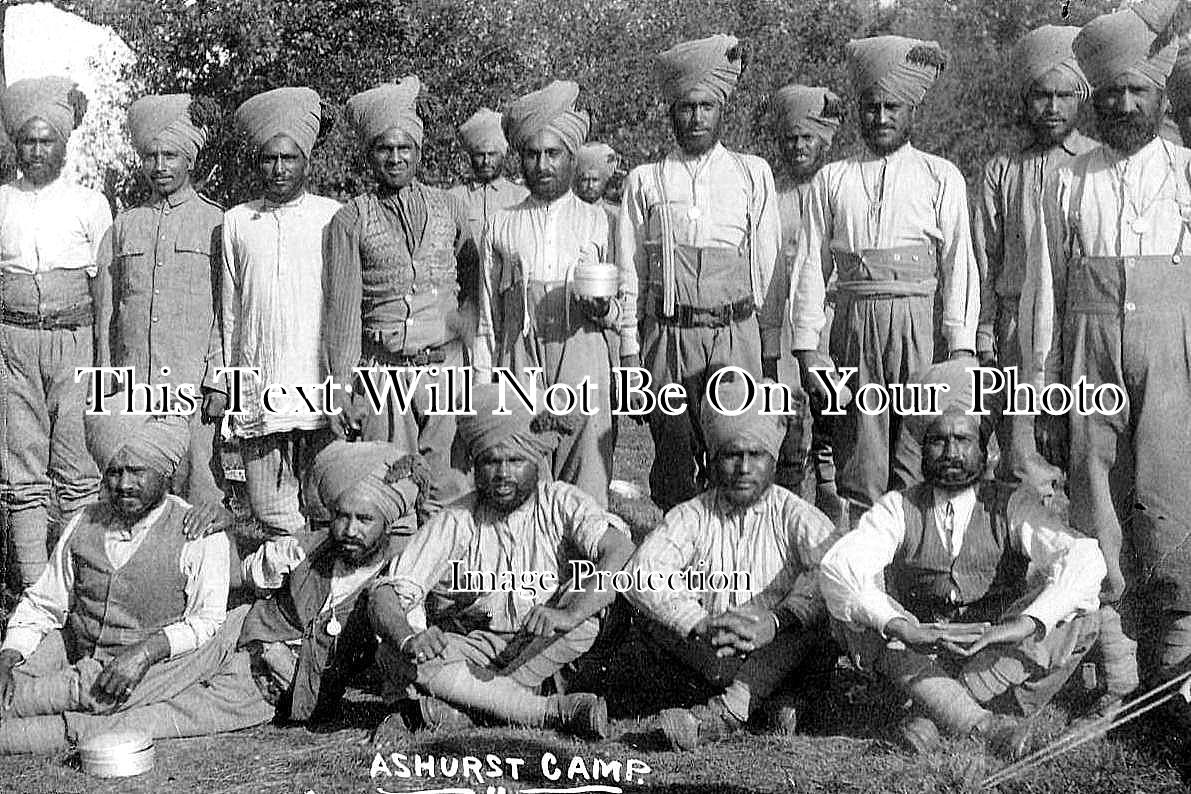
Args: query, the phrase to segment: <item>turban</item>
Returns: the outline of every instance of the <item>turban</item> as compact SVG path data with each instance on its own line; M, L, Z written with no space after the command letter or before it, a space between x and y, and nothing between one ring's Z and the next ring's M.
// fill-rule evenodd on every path
M742 72L744 63L737 38L729 35L717 34L706 38L681 43L658 55L656 61L656 75L667 101L673 103L695 89L705 89L711 92L722 102L728 102Z
M5 128L10 138L15 139L17 134L26 123L35 118L40 118L52 126L62 139L66 140L81 120L86 106L86 98L78 90L75 82L65 77L48 76L20 80L7 87L0 98Z
M733 416L717 411L705 396L701 410L701 426L707 444L710 457L714 458L721 448L734 441L761 446L777 460L786 430L786 416L779 414L764 415L759 412L764 406L763 396L758 385L751 404L739 415ZM748 395L746 382L742 380L721 381L716 392L722 408L733 411L743 405ZM773 383L767 380L763 384Z
M556 133L573 155L586 139L590 124L588 111L576 111L574 107L579 93L579 85L570 81L555 81L545 87L515 100L504 113L502 127L508 139L519 151L527 139L544 130Z
M240 105L235 114L235 123L258 148L277 135L284 134L294 141L308 159L320 130L321 118L321 107L319 95L312 89L305 87L282 87L253 96Z
M199 150L207 140L207 128L196 125L191 115L192 98L186 94L145 96L133 102L128 111L128 125L134 148L139 152L144 152L156 141L186 154L192 162L196 159Z
M785 129L817 135L830 145L840 125L840 99L828 88L799 85L789 85L782 88L776 93L774 100L779 116L779 122ZM826 115L830 111L833 115Z
M1017 42L1012 52L1010 70L1013 77L1019 81L1019 94L1025 96L1037 80L1056 70L1081 97L1086 98L1091 90L1072 49L1072 43L1079 31L1078 27L1046 25L1030 31Z
M1181 39L1176 62L1167 84L1167 89L1169 100L1176 115L1181 116L1191 114L1191 38L1185 37Z
M1124 74L1132 72L1152 82L1160 88L1164 87L1174 66L1178 51L1178 40L1168 32L1181 0L1144 0L1117 11L1097 17L1085 25L1074 39L1073 49L1081 67L1094 88L1105 85Z
M542 457L554 450L560 440L556 430L561 424L552 420L563 418L544 414L540 415L523 404L510 388L506 392L506 407L511 413L502 415L495 414L503 387L493 384L477 385L473 393L474 415L460 416L456 431L466 449L468 458L474 460L486 451L497 446L509 446L535 459Z
M317 454L312 466L312 478L322 503L334 509L344 495L354 490L364 496L381 514L389 526L413 509L422 485L428 480L428 470L425 463L419 457L405 454L398 448L386 442L356 442L334 441Z
M616 169L619 159L618 155L612 147L604 143L589 143L584 145L579 149L577 157L577 168L576 173L580 175L592 171L598 171L601 178L606 179L610 178Z
M106 470L110 461L125 448L135 460L167 477L171 476L188 449L190 436L188 418L183 416L126 413L113 410L109 415L86 413L85 418L85 432L87 446L101 473Z
M487 108L482 108L472 115L457 129L463 144L468 151L475 151L483 148L492 147L503 153L508 151L508 143L502 129L502 114Z
M413 74L404 78L398 83L387 83L354 95L346 102L346 119L364 147L368 147L377 137L392 128L397 128L411 137L420 148L423 144L424 136L423 123L416 111L416 102L421 86L419 78Z
M980 366L974 357L944 361L930 366L913 379L916 384L945 384L949 389L938 396L936 412L906 415L902 418L911 435L920 443L935 420L946 414L956 413L977 416L984 430L990 433L996 410L982 416L976 415L974 377L979 377L978 373L971 372Z
M849 41L845 48L854 89L859 96L876 89L895 100L913 105L918 105L946 65L946 54L937 42L920 40L890 35Z

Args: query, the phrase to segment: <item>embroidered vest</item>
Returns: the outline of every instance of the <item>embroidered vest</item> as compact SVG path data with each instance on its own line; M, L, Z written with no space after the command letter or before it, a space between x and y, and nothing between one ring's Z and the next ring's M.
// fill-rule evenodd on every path
M408 319L410 309L405 299L407 295L435 290L456 295L458 291L455 254L456 225L444 191L418 184L416 188L426 203L426 224L420 240L416 241L412 258L399 222L380 207L380 198L371 192L352 199L359 215L363 322L365 330L389 330Z
M940 537L933 516L933 486L923 483L904 491L905 536L892 564L886 571L886 581L897 600L921 621L958 620L964 622L997 621L1010 604L1024 594L1027 559L1011 546L1006 509L1013 487L997 483L988 483L978 487L976 504L964 534L960 552L954 559Z

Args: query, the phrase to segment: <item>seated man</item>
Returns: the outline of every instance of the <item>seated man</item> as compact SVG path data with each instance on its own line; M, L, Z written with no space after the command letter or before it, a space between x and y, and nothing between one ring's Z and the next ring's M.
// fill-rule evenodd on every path
M1096 541L1076 535L1039 502L1033 490L982 480L992 423L970 413L973 398L968 370L977 364L974 358L954 360L928 368L925 381L949 385L939 402L941 413L907 417L909 430L922 445L923 484L885 494L822 560L821 586L830 614L844 624L847 644L858 664L888 677L913 700L917 710L901 725L901 738L912 751L925 752L937 747L939 727L956 736L972 733L985 737L995 752L1013 758L1025 753L1030 724L1004 712L1010 709L1029 715L1047 703L1067 680L1097 636L1098 591L1107 570Z
M295 722L318 722L335 713L350 676L365 669L373 660L377 640L368 621L366 591L374 579L405 546L416 524L413 518L415 503L429 472L418 456L403 456L399 448L384 442L349 443L337 440L322 450L314 460L312 475L320 500L332 514L330 529L270 540L243 561L242 578L264 595L253 604L240 635L240 646L249 650L257 679L267 700L279 704L279 711Z
M677 749L692 749L702 742L740 730L787 674L797 669L824 636L825 609L817 588L818 561L840 536L830 520L815 508L774 482L775 462L785 434L785 416L760 414L760 399L737 417L718 412L705 399L700 419L710 455L713 488L671 510L638 548L627 568L638 582L658 581L662 585L629 591L628 598L646 615L645 631L665 649L722 691L705 704L689 709L668 709L660 714L660 727L669 743ZM718 391L726 408L744 404L743 383L724 383ZM684 573L703 576L674 587ZM728 588L715 585L722 577Z
M370 609L373 625L383 644L376 655L390 683L420 698L415 713L407 699L405 727L467 723L473 714L507 723L556 729L583 736L605 738L608 730L605 700L589 693L543 696L538 693L542 682L589 650L600 632L599 613L613 601L615 591L596 589L597 577L571 585L571 561L588 561L595 571L618 571L632 552L632 542L619 520L599 508L592 497L573 485L539 479L558 440L548 414L537 418L513 399L510 415L494 415L498 387L489 385L476 388L474 416L460 417L458 436L473 464L476 492L457 505L432 517L371 592ZM399 715L394 714L377 733L401 729Z
M247 655L234 652L245 609L226 614L230 544L222 532L191 541L186 534L203 528L185 520L189 505L169 492L170 478L189 447L189 425L184 417L89 415L85 417L88 446L103 476L103 499L79 512L64 530L47 570L24 594L10 618L0 656L0 753L56 752L89 733L134 728L157 738L204 735L256 725L271 719L274 710L261 699L251 679Z

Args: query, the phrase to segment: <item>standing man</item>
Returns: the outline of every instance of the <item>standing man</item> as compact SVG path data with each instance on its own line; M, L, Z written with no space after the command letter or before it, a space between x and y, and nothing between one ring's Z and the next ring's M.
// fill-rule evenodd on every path
M858 369L847 385L853 390L873 382L881 387L904 382L931 364L934 352L936 294L942 298L942 329L952 355L973 354L978 313L978 270L972 250L965 181L951 162L915 149L910 140L916 109L945 65L945 55L937 43L892 36L852 40L846 48L854 89L859 99L859 125L867 151L825 166L812 180L804 234L797 247L791 315L795 320L795 348L818 342L817 330L823 326L824 272L835 274L836 309L830 333L830 354L838 366ZM919 477L918 454L912 444L898 444L902 422L892 410L869 415L854 406L837 420L834 447L839 495L848 503L853 521L895 483L914 483ZM797 324L804 324L811 338L800 340Z
M1171 107L1173 118L1178 127L1183 146L1187 148L1191 141L1191 39L1186 35L1180 38L1180 47L1174 68L1167 84L1167 92Z
M778 206L782 233L782 261L789 272L780 274L784 284L788 284L793 275L794 254L805 224L804 211L812 179L827 161L834 137L840 126L843 108L840 100L830 89L793 84L783 87L775 94L776 130L782 161L776 177ZM838 525L844 512L836 490L834 461L831 444L832 422L822 414L821 403L813 407L813 423L791 421L778 462L776 481L788 489L811 500ZM784 323L782 327L779 376L786 382L801 383L800 367L793 353L792 324ZM826 355L826 343L834 310L834 286L828 284L825 311L827 333L821 335L820 351ZM814 468L815 485L804 483L807 448Z
M394 401L390 373L379 371L367 374L378 394L392 388L385 410L375 412L357 386L352 402L331 424L337 435L359 435L365 440L388 441L408 453L421 453L436 471L448 468L455 431L455 416L428 414L431 407L427 386L436 382L445 395L445 369L464 366L460 300L475 281L477 255L463 205L444 191L422 184L417 178L424 130L415 105L421 83L415 75L394 84L385 84L350 97L346 114L378 184L374 190L351 199L332 220L326 240L326 269L323 273L323 367L337 382L350 383L354 367L410 368L398 376L415 390L412 404L404 411Z
M664 511L698 494L704 487L706 464L699 412L707 378L722 366L735 365L760 378L763 337L776 349L781 325L781 308L766 300L780 246L780 226L772 171L761 158L730 151L719 142L726 105L743 69L743 56L735 36L718 35L677 45L657 57L657 72L678 146L661 161L637 167L627 176L617 231L617 256L623 271L637 274L627 296L630 315L623 327L636 329L637 316L642 318L640 349L654 389L677 382L687 389L687 410L675 417L656 410L649 420L656 452L650 478L652 497ZM635 333L620 352L630 362L640 353Z
M615 230L615 221L619 214L618 206L610 204L605 198L608 185L614 175L619 164L619 157L613 148L606 143L592 142L583 145L578 151L576 173L574 189L577 196L584 201L601 207L608 213L610 226Z
M514 206L528 196L528 189L505 178L508 143L502 129L502 114L487 108L480 108L457 129L468 158L473 177L467 183L451 188L447 193L460 201L466 208L473 239L479 241L489 220L497 211Z
M75 368L92 366L101 330L94 324L93 307L104 290L104 277L97 264L101 243L111 224L111 210L103 195L61 179L68 137L82 119L87 99L67 78L45 77L18 81L5 89L0 99L6 131L16 148L19 179L0 187L0 371L0 401L3 438L0 447L0 478L21 587L27 587L37 580L48 563L47 540L52 495L56 490L58 511L63 522L96 497L99 475L85 447L83 419L89 381L75 378Z
M307 87L283 87L259 94L242 103L234 118L252 145L264 192L261 198L236 206L225 214L223 232L224 270L222 284L223 347L230 367L257 367L260 375L243 377L243 414L234 417L233 430L242 439L247 491L253 515L271 535L290 535L305 527L302 481L314 456L329 440L326 415L311 409L293 387L318 385L324 376L319 364L323 271L323 240L330 221L339 208L339 202L307 192L308 159L319 134L322 119L319 95ZM269 386L272 411L265 411L261 403L262 391Z
M1022 352L1036 385L1058 383L1115 384L1125 396L1120 411L1037 417L1039 450L1050 460L1069 460L1071 524L1098 539L1107 564L1107 581L1102 599L1112 604L1125 596L1125 616L1136 610L1139 623L1125 628L1142 643L1142 671L1164 677L1180 669L1191 653L1191 499L1186 486L1191 479L1191 463L1185 453L1191 443L1191 346L1184 332L1191 313L1191 280L1186 273L1189 254L1186 208L1191 202L1191 152L1160 138L1167 84L1179 47L1166 30L1179 5L1173 0L1150 0L1092 20L1075 38L1073 49L1093 89L1093 104L1102 145L1074 159L1046 185L1043 226L1029 253L1039 258L1039 266L1028 270L1022 305L1034 311L1021 317Z
M1016 80L1021 103L1021 119L1029 134L1029 142L1019 151L998 154L985 166L978 220L974 225L974 248L981 275L980 321L977 334L977 354L983 364L1002 368L1021 365L1018 331L1018 313L1027 260L1027 241L1039 219L1041 189L1048 176L1097 144L1075 129L1081 104L1091 90L1070 46L1080 29L1047 25L1026 33L1013 50L1010 73ZM1054 471L1035 456L1011 455L1012 417L1003 417L996 427L1001 454L999 477L1013 479L1024 477L1042 493L1053 488ZM1022 423L1023 437L1032 451L1032 424Z
M526 367L542 367L546 386L564 382L577 387L585 378L594 387L595 413L586 416L572 412L579 428L553 451L552 474L555 479L577 485L605 507L612 463L611 368L616 359L603 331L618 328L623 341L634 333L623 321L628 314L621 299L572 297L568 285L571 272L578 264L607 262L612 259L607 215L601 207L583 202L571 190L575 172L575 156L590 126L588 112L574 110L579 88L574 82L557 81L512 103L505 114L505 128L519 155L531 197L493 217L485 235L482 260L481 326L477 341L477 366L482 368L485 351L491 351L491 364L512 368L517 377L529 377ZM620 284L630 280L622 272Z
M186 94L141 97L129 107L128 124L134 146L140 155L142 171L153 192L147 203L118 215L104 246L111 291L102 295L96 314L101 327L99 365L134 368L133 381L142 384L171 384L174 390L184 383L202 392L202 408L191 415L191 445L173 477L173 492L193 503L222 502L223 494L218 482L222 469L214 454L215 418L226 409L227 396L215 372L223 366L222 341L216 314L220 288L223 209L196 192L191 183L191 171L216 115L211 100L197 100Z

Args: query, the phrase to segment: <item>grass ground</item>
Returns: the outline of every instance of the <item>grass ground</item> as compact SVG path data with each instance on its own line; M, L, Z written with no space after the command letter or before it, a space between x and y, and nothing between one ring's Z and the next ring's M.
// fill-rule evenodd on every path
M612 740L589 744L542 731L481 728L450 734L428 734L375 749L369 735L384 713L376 698L365 690L351 692L340 721L315 731L267 726L220 737L158 742L156 768L139 778L110 781L92 779L78 770L70 756L0 760L0 792L50 794L81 792L188 792L342 794L427 791L508 794L600 785L635 792L662 794L746 794L776 792L893 792L900 794L978 791L981 780L1001 765L973 740L951 741L941 753L913 758L891 747L888 725L896 724L901 704L884 688L840 667L815 678L801 695L797 736L752 732L685 754L660 750L647 715L660 706L694 702L707 695L693 682L656 658L630 625L603 646L571 682L574 687L605 692L614 719ZM1145 794L1186 791L1171 725L1156 720L1090 744L999 789L1022 794ZM617 475L647 491L646 468L652 452L647 432L630 424L623 428L616 461ZM616 499L613 506L641 535L659 516L647 499ZM500 777L462 776L466 756L498 762ZM1039 726L1043 735L1057 733L1065 717L1061 706L1043 715ZM448 762L433 775L399 776L430 757Z

